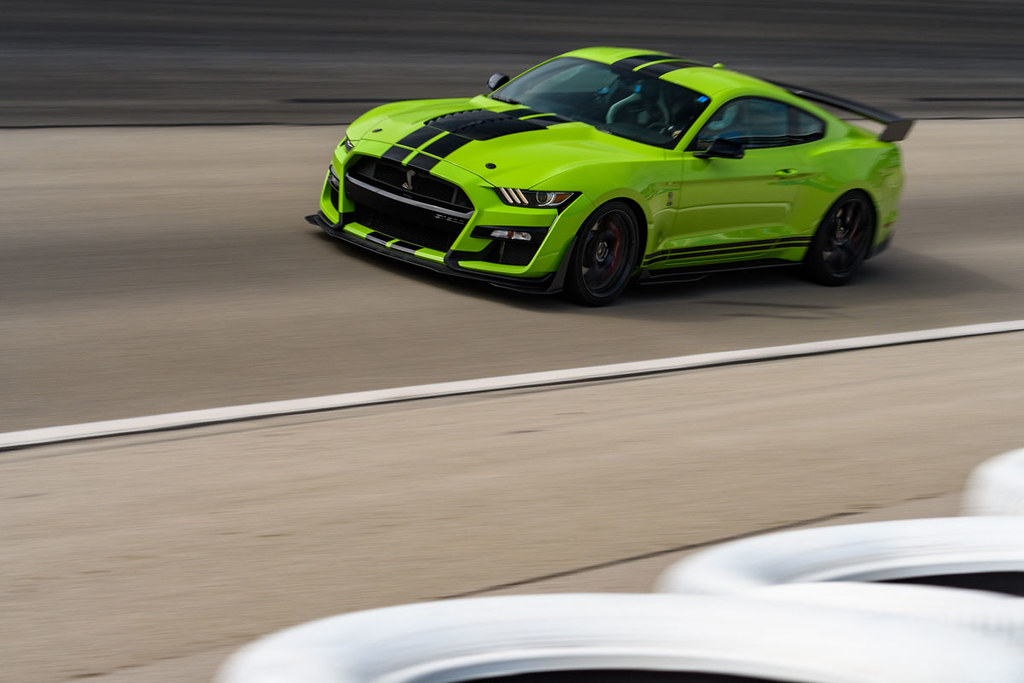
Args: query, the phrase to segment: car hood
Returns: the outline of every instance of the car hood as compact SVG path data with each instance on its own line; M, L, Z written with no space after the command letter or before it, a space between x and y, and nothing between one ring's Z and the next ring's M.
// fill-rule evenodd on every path
M517 105L507 104L479 95L475 98L402 102L372 110L351 125L348 134L353 141L372 140L396 146L395 157L404 157L416 150L467 170L493 185L529 189L577 167L639 158L664 158L664 150L611 135L585 123L571 122ZM576 188L551 187L544 189L571 190Z

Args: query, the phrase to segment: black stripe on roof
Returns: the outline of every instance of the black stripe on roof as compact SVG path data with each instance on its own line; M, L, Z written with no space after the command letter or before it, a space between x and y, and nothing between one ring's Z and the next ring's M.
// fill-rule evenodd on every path
M645 54L633 56L618 60L611 64L612 68L623 69L631 71L644 64L659 60L672 59L672 55L660 54Z
M703 66L707 66L699 62L679 59L665 62L651 63L639 69L638 73L645 75L661 76L676 70L692 67Z

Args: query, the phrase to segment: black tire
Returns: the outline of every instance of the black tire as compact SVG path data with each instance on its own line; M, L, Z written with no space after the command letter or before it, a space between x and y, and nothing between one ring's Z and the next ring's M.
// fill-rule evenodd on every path
M565 281L565 292L570 299L580 304L590 306L603 306L612 302L626 287L636 266L639 237L638 223L634 213L626 203L619 201L611 201L601 206L589 216L578 234L570 259Z
M857 272L867 255L874 231L875 212L870 198L864 192L852 191L844 194L829 209L818 228L804 259L803 266L805 276L812 281L827 286L845 285Z

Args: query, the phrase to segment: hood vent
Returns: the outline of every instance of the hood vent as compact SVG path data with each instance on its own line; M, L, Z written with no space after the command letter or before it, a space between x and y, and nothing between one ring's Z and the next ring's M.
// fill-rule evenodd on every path
M521 117L543 113L524 108L504 112L497 112L479 109L448 114L426 121L425 125L437 130L444 131L472 140L488 140L507 135L544 129L558 121L526 119Z

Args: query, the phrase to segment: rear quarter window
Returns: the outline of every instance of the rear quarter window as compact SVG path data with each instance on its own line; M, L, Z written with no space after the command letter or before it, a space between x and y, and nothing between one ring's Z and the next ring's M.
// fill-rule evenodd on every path
M826 125L822 119L799 108L776 100L758 97L740 97L725 104L708 120L689 147L690 151L706 149L712 140L719 137L735 140L742 143L745 149L749 150L797 145L822 139L825 135Z
M792 144L800 144L822 139L825 134L825 123L817 117L796 107L790 106L789 110L790 130L789 134Z

